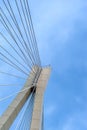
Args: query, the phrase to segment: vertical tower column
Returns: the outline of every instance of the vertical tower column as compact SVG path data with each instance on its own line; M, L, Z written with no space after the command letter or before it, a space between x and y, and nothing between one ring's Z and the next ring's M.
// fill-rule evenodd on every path
M41 130L42 120L42 115L43 111L42 113L43 107L43 99L44 93L47 83L48 79L50 75L51 68L49 67L45 67L47 68L43 68L41 72L40 76L37 83L36 92L35 98L33 111L31 123L31 127L30 130Z

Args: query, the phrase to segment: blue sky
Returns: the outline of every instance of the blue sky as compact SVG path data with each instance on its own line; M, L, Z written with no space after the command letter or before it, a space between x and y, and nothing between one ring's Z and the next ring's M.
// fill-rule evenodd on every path
M45 130L87 130L87 1L85 0L47 0L41 1L37 0L37 1L32 0L30 3L31 11L38 43L41 59L43 64L51 64L52 68L52 70L51 77L46 90L45 99Z
M85 0L41 0L43 1L37 0L30 0L30 7L35 31L39 50L42 63L43 67L45 65L51 64L52 68L52 71L50 79L46 90L45 97L45 105L44 103L45 111L45 130L87 130L87 1ZM8 90L2 90L4 91L8 91L8 94L10 89Z

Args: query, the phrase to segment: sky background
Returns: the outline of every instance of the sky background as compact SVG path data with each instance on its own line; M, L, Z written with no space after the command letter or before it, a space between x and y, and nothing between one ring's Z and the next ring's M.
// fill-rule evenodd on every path
M41 0L43 1L37 0L38 1L31 0L30 3L31 12L33 20L36 35L38 43L41 60L43 65L51 64L52 68L51 77L48 84L45 95L45 130L87 130L87 1L85 0Z
M37 0L30 0L30 5L31 13L35 31L36 36L39 50L42 63L43 66L48 65L50 64L52 68L51 76L46 90L45 97L44 108L45 106L45 114L44 118L45 120L44 125L45 123L44 129L47 130L87 130L87 1L85 0L41 0L43 1ZM8 94L15 90L17 90L13 88L12 90L9 86L9 89L0 88L1 92L0 93L0 97L4 96L8 90ZM0 112L2 110L1 106L0 108ZM4 102L2 105L4 106Z

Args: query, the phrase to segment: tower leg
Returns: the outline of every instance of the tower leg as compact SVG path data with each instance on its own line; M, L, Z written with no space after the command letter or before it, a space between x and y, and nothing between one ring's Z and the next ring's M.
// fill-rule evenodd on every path
M0 118L0 130L8 130L17 116L20 111L27 100L32 92L32 90L34 87L35 83L33 83L37 80L38 80L39 75L39 71L36 72L38 73L33 74L33 72L32 70L23 88L20 93L16 96L12 103L9 105L7 109ZM32 69L33 71L33 68Z
M48 79L50 75L51 68L49 67L45 68L43 68L41 72L40 76L37 83L36 89L36 93L35 98L33 111L31 123L31 127L30 130L41 130L42 120L43 106L43 99L44 93L47 83Z

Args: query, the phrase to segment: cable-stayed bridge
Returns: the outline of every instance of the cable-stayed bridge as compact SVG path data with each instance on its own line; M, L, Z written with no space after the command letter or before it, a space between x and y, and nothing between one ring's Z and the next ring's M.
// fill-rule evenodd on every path
M45 66L47 67L42 68L36 39L32 21L31 16L29 4L29 0L0 0L0 110L2 110L0 118L0 130L43 130L44 128L44 106L43 101L45 88L49 77L51 69L50 66ZM8 87L8 92L7 90Z

